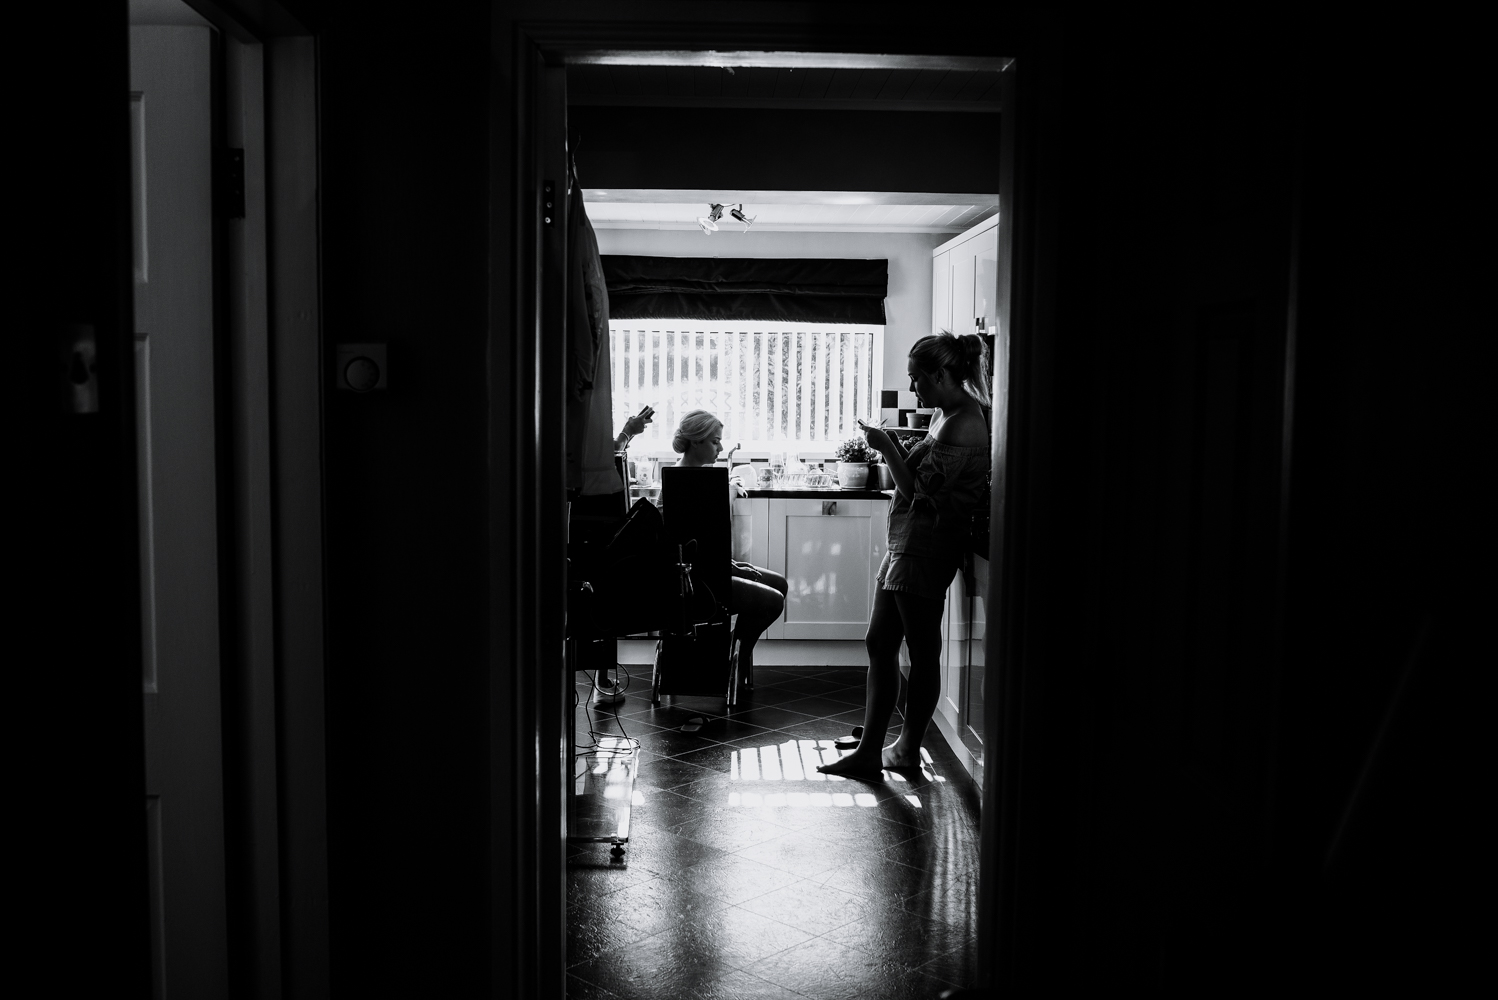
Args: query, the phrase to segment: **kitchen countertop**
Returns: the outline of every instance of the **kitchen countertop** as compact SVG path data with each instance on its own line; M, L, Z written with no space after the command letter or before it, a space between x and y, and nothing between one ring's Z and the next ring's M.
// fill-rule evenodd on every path
M799 489L751 489L747 491L748 498L802 499L853 500L871 499L876 500L889 500L891 495L890 491L863 489L842 489L838 488L822 489L801 488Z

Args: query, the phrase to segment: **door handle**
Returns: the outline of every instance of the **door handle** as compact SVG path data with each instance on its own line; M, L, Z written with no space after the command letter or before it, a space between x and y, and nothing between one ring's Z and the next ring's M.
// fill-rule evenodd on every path
M56 342L61 379L60 384L59 405L64 413L85 414L97 413L99 409L99 388L97 374L97 344L94 326L87 324L73 324L61 327Z
M822 515L836 515L837 511L837 501L822 501Z

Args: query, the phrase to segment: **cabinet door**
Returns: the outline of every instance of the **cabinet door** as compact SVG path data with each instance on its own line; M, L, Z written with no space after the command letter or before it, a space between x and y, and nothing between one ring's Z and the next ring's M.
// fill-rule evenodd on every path
M769 539L767 530L771 501L766 498L740 498L732 500L732 515L736 546L741 532L747 531L749 535L748 555L739 556L745 561L781 572L781 568L771 564Z
M846 500L794 499L771 502L771 567L783 572L790 586L783 618L765 637L791 639L862 639L866 632L874 596L875 576L886 546L887 500ZM774 516L777 505L781 516Z
M966 591L963 574L959 572L948 589L942 625L942 682L938 709L951 725L954 731L959 731L962 720L963 690L966 679L966 640L968 632Z
M949 330L956 335L965 335L975 331L973 307L976 272L975 267L974 240L970 240L949 251L951 259L951 316Z
M931 334L935 334L944 329L950 329L951 323L952 281L950 265L951 254L949 250L933 257L932 316Z
M757 551L758 539L764 538L764 560L756 563L787 577L784 542L784 527L786 500L772 498L752 501L755 519L754 530ZM762 639L784 639L784 613L762 633Z
M983 320L983 325L992 333L997 321L997 229L991 229L970 240L974 253L974 280L972 317Z
M984 644L986 633L986 601L988 590L988 560L975 556L973 571L974 591L970 605L972 619L969 624L968 639L965 723L963 738L972 752L980 756L984 737L983 714L985 691L986 665L984 654Z
M958 335L972 334L979 318L987 328L992 328L998 318L999 237L997 229L988 229L932 258L936 261L932 274L932 333L946 328Z

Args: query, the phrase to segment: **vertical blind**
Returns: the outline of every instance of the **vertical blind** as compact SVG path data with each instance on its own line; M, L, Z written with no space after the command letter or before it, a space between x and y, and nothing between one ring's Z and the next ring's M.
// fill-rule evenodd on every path
M883 326L746 321L626 320L610 321L614 423L616 427L649 404L657 412L653 423L632 445L636 450L667 451L681 416L692 409L708 410L724 421L724 447L741 441L745 448L824 445L827 451L859 432L854 418L873 418Z

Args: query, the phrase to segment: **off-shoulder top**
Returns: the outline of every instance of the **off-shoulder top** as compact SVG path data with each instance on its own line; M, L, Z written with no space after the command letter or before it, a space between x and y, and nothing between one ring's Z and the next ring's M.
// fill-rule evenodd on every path
M914 497L908 499L897 489L889 510L888 531L888 549L891 553L957 559L967 550L973 512L983 493L989 472L990 459L988 446L958 446L941 443L931 434L912 447L905 460L914 480Z

